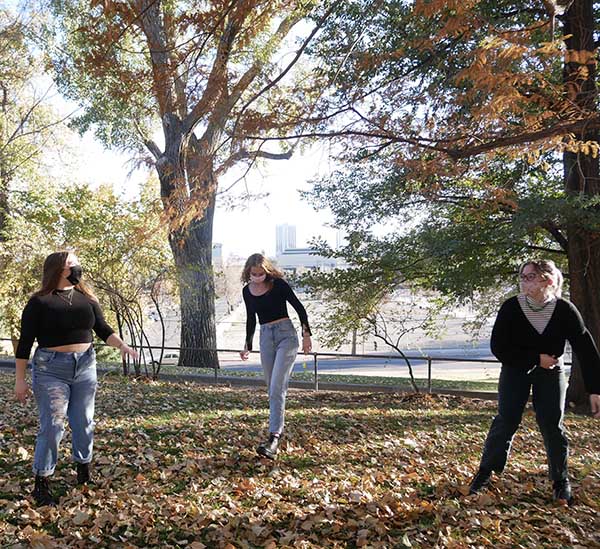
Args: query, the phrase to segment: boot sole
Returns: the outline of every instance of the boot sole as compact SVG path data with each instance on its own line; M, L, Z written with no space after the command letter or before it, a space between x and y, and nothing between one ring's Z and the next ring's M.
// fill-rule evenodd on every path
M265 457L271 460L275 460L277 454L274 454L259 446L256 450L257 454L262 457Z

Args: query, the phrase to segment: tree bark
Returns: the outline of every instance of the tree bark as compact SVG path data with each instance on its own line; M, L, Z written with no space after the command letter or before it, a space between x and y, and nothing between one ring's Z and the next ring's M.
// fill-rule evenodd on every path
M565 15L564 23L567 49L564 68L565 94L572 104L583 113L591 114L597 112L596 61L594 39L595 20L592 0L575 0ZM568 258L570 282L570 298L579 310L596 343L600 343L600 233L572 222L568 225ZM588 198L600 195L599 159L589 154L565 152L563 158L565 188L568 195ZM589 402L578 362L574 361L570 379L567 400L578 407L586 407ZM582 130L577 136L581 141L599 141L599 133L597 129Z
M170 235L170 242L179 276L181 323L181 350L179 364L183 366L215 368L219 365L217 353L213 350L217 347L214 297L215 297L212 261L212 234L215 200L214 195L202 218L191 222L183 234L178 233Z
M216 192L217 186L210 151L203 151L201 144L193 135L186 142L186 132L180 119L174 113L163 116L163 128L165 136L165 151L156 163L161 189L161 196L165 212L171 221L178 222L181 216L185 216L189 203L190 194L206 204L202 216L171 230L169 234L169 241L178 273L180 298L181 328L179 365L183 366L215 368L219 366L216 350L215 295L212 262L212 239Z

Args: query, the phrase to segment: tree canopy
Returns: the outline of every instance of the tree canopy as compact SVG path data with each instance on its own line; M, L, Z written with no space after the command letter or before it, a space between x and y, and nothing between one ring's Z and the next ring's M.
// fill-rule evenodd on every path
M146 0L130 2L69 0L49 2L56 24L47 33L57 43L49 50L61 90L84 107L75 124L82 130L93 129L106 144L136 151L158 174L165 222L170 228L168 237L179 277L182 329L180 362L217 366L214 308L214 286L212 262L212 225L221 176L234 166L250 166L258 159L288 159L293 148L266 147L266 136L277 136L303 122L322 86L316 73L299 70L298 60L334 8L312 0L254 0L247 2L215 0L202 3ZM298 25L318 6L325 6L314 25Z
M318 181L311 196L317 206L332 208L338 225L349 232L348 245L341 250L321 250L342 257L353 266L348 272L312 277L315 288L361 288L375 296L405 283L436 289L451 299L464 299L501 288L513 287L517 264L529 256L551 256L566 270L572 297L596 337L600 341L600 304L598 236L600 232L596 47L598 5L592 1L576 0L568 3L536 2L526 6L519 2L353 1L344 4L329 21L312 54L330 60L330 76L336 83L315 120L319 130L304 133L340 141L339 171Z

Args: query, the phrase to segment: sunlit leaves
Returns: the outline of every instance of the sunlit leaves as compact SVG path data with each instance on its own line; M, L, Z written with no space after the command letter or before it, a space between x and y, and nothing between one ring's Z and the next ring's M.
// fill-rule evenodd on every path
M10 402L12 376L0 375L0 401L5 405L0 416L0 502L0 544L37 543L38 547L94 545L116 547L303 547L308 548L335 547L473 547L486 546L535 548L544 546L589 547L598 544L599 461L594 444L598 434L597 422L589 418L566 416L572 447L570 466L578 501L572 509L553 505L542 443L532 411L526 412L505 474L495 479L491 490L471 498L462 495L478 463L481 447L496 403L455 398L371 394L290 392L284 450L277 463L260 461L253 449L264 434L268 413L264 391L102 379L97 402L95 461L96 486L75 488L68 437L63 442L59 465L53 481L62 501L58 509L34 508L27 493L31 488L30 459L19 459L20 448L31 452L37 427L33 402L22 408Z

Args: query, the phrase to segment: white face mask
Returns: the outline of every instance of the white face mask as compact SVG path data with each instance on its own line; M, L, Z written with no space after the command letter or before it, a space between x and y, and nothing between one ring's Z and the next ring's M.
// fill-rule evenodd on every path
M250 281L254 283L260 283L264 282L266 278L266 274L260 275L258 276L250 274Z

